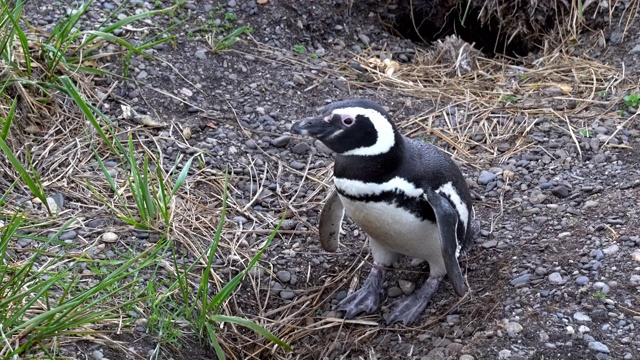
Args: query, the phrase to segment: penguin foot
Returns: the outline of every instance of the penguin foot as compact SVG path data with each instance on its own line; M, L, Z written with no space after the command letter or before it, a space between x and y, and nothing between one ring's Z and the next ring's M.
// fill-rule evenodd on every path
M387 325L392 325L398 322L402 322L406 327L419 318L425 309L428 303L438 289L439 284L443 277L439 277L429 277L419 290L413 294L404 298L395 301L392 305L392 310L386 320Z
M382 285L384 277L384 269L374 264L364 284L361 288L345 298L338 304L335 310L345 312L345 319L351 319L363 312L369 314L377 310L380 302L380 294L382 289Z

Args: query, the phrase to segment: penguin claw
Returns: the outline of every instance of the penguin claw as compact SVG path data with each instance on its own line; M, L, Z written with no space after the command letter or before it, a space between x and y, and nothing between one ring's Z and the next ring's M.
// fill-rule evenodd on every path
M384 275L384 269L374 264L363 286L359 289L339 302L335 310L345 312L345 319L351 319L364 312L365 313L370 314L378 309L380 302L380 294L382 286L382 282Z
M407 297L395 301L392 305L392 310L386 320L387 325L392 325L398 322L402 322L406 327L419 318L426 308L428 303L436 292L442 277L434 277L432 278L428 278L422 287L415 293Z
M392 325L401 321L406 327L419 318L427 306L427 302L424 302L418 295L413 295L396 301L392 305L392 309L386 320L387 325Z
M351 319L362 313L370 314L377 310L379 306L379 291L370 287L364 287L353 293L341 301L336 307L336 311L340 311L345 312L344 319Z

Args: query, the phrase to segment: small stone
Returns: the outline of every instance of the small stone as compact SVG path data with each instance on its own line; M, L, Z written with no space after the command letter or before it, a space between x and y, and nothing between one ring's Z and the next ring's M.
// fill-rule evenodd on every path
M596 282L593 284L593 288L605 294L609 293L610 289L610 287L606 284L603 282Z
M293 77L293 82L300 85L305 85L306 83L305 78L298 74L294 74Z
M629 52L631 54L640 54L640 44L638 44L634 46Z
M112 232L105 232L104 234L103 232L102 239L101 237L102 242L111 243L116 242L118 239L118 235Z
M581 286L585 285L589 283L589 278L586 276L580 276L575 280L576 284L577 284Z
M505 331L506 329L507 333L513 334L517 334L521 332L523 329L522 325L516 322L508 322L505 326Z
M279 294L282 299L286 300L290 300L294 298L295 298L295 294L293 291L289 290L282 290Z
M446 320L447 324L450 325L454 325L460 323L460 316L458 315L447 315Z
M569 188L563 185L559 185L550 190L552 194L559 198L565 198L569 196L570 195L570 191Z
M583 334L586 333L590 332L590 328L584 325L580 325L578 328L578 331Z
M592 255L593 256L595 257L595 260L602 260L604 258L604 254L602 250L598 249L594 251Z
M463 354L465 355L460 356L459 360L474 360L476 359L472 356L467 354Z
M196 51L196 57L201 60L203 60L207 58L207 53L205 52L206 51L201 49Z
M481 244L482 247L487 249L490 248L495 247L497 244L498 243L497 240L489 240Z
M298 161L293 161L289 164L292 169L297 170L301 170L305 168L306 166L305 164Z
M291 278L291 274L290 272L285 270L281 270L276 273L276 278L277 276L278 280L284 283L288 283L289 282Z
M529 281L531 277L531 274L527 273L524 274L519 276L511 280L510 283L513 286L515 286L519 284L523 284Z
M598 201L589 200L585 202L583 208L587 209L590 208L595 208L599 206L599 205Z
M252 139L250 139L245 142L245 146L249 149L253 149L251 150L257 149L257 145L255 141Z
M404 280L398 280L398 284L400 288L405 295L409 295L410 294L414 291L415 287L415 284L412 282Z
M632 285L636 286L640 285L640 275L636 274L635 274L630 277L630 281Z
M459 343L453 342L448 345L447 345L445 349L445 353L448 353L449 356L459 353L463 348L465 346Z
M494 173L484 170L480 173L480 174L477 180L478 184L485 185L492 181L496 178L496 175Z
M59 240L63 241L75 239L77 236L77 232L73 230L63 232L59 237Z
M547 342L549 339L550 338L548 334L543 330L542 330L538 333L539 339L542 342Z
M542 190L550 189L553 185L551 182L542 182L541 184L540 182L539 188Z
M294 153L299 154L303 154L307 152L311 149L311 147L308 143L304 142L300 142L293 147L291 151Z
M590 322L591 320L591 318L587 315L581 312L576 312L575 314L574 312L573 318L578 322Z
M242 216L234 216L232 220L237 223L242 224L244 224L248 222L249 221L246 217Z
M602 252L606 255L611 255L615 253L619 250L619 246L615 244L613 244L608 247L602 250Z
M560 285L565 283L566 282L563 278L561 274L557 272L553 272L555 273L551 273L547 278L550 283Z
M398 287L394 286L392 287L390 287L387 291L387 295L392 298L397 297L403 294L403 290Z
M588 347L589 349L594 350L601 353L606 353L607 355L610 351L608 347L604 344L600 342L596 341L591 341L593 342L589 342Z
M271 145L275 147L283 147L287 145L290 142L291 138L290 136L281 136L272 140L271 141Z
M512 353L511 351L507 349L504 349L499 351L498 356L499 359L509 359L512 357Z
M100 360L104 359L104 356L101 350L95 350L92 352L92 356L94 360Z

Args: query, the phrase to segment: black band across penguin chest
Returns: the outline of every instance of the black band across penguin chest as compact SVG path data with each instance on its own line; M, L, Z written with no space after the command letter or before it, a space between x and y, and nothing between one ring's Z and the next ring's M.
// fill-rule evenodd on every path
M354 202L361 203L363 208L368 204L381 203L385 203L390 205L394 205L400 209L420 219L432 222L436 221L435 213L430 205L420 197L409 196L399 189L393 190L383 191L377 194L362 194L354 195L349 193L347 189L341 189L337 183L336 186L336 191L342 196Z

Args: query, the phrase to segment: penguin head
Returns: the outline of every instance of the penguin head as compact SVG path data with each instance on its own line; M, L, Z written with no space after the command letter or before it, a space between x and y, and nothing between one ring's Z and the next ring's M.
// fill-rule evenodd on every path
M294 133L311 136L317 138L333 151L341 155L373 156L388 153L400 139L399 133L384 108L375 102L367 99L356 99L332 103L324 108L322 115L302 119L295 122L290 130Z

